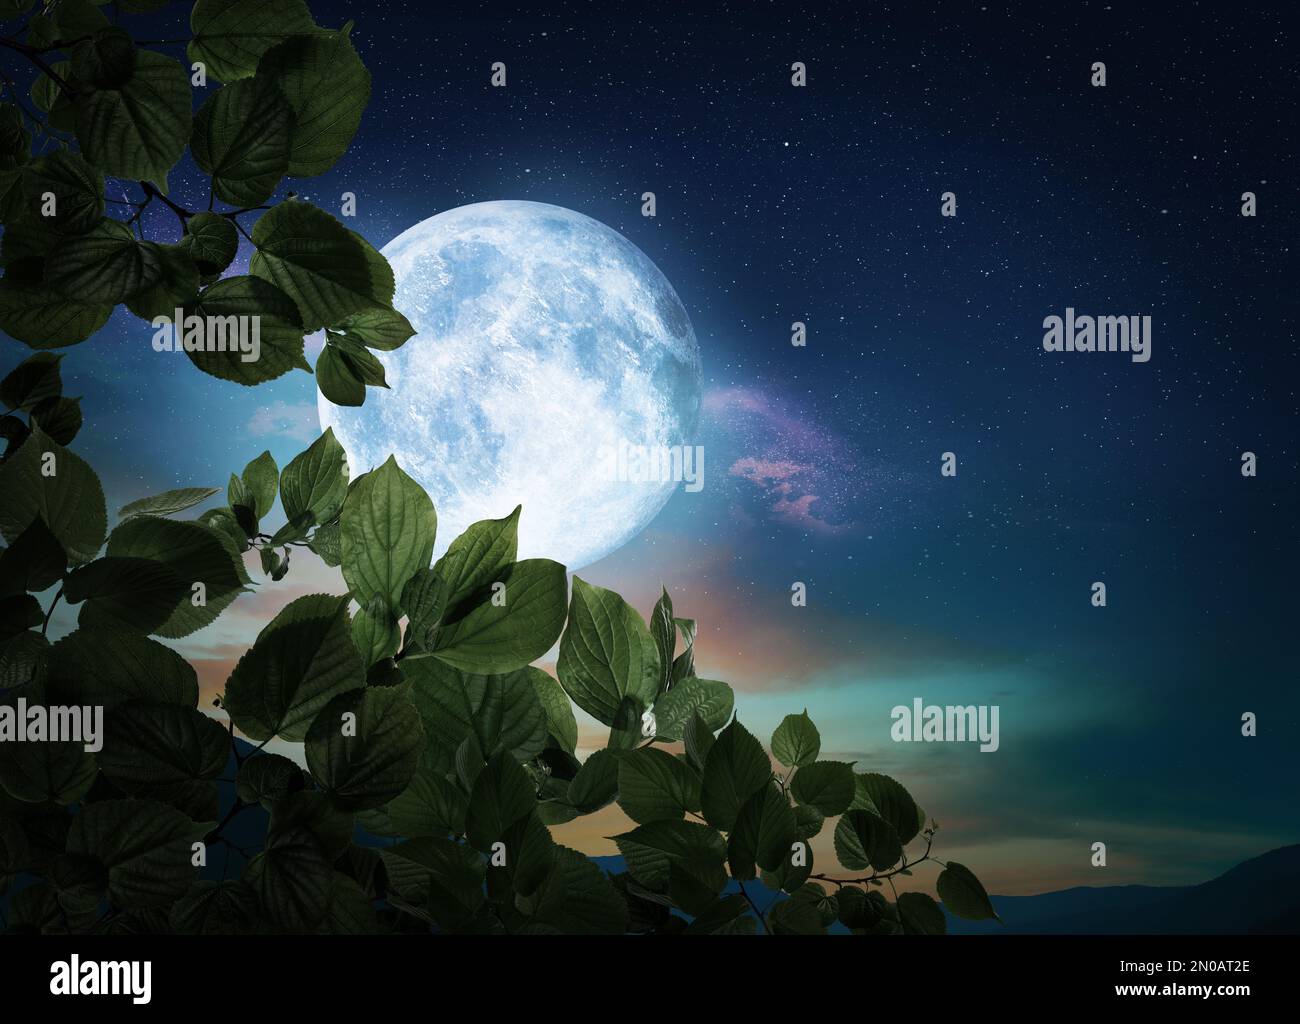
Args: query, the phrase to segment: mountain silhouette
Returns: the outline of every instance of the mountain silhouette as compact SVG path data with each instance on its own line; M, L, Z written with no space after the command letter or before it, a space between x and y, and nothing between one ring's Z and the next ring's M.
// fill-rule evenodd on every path
M1197 885L1173 887L1140 886L1080 887L1029 896L992 896L992 901L1003 923L962 921L948 914L948 928L954 934L1300 934L1300 844L1276 849L1239 864L1213 880Z

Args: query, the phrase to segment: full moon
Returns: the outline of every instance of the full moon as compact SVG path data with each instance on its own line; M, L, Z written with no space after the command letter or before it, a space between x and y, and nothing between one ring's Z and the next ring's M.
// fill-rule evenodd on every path
M614 230L586 216L558 206L524 201L495 201L454 208L410 227L382 249L396 276L395 305L418 332L398 350L379 353L390 389L368 388L363 407L339 407L317 399L322 430L331 426L347 454L353 477L380 465L391 455L432 497L438 513L437 554L475 520L505 517L520 503L519 558L550 557L575 570L612 553L644 530L680 483L626 470L610 453L635 449L652 452L693 444L701 403L701 358L690 319L672 285L646 255Z

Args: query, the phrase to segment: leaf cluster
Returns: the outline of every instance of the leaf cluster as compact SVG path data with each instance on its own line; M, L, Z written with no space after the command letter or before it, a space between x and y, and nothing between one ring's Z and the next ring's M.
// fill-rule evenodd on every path
M392 459L352 480L343 450L329 430L280 470L267 452L230 477L224 506L193 512L219 490L192 486L142 498L121 508L110 531L101 483L89 465L52 436L35 410L61 395L57 358L39 352L0 382L4 402L20 412L0 474L0 705L97 706L106 709L102 750L75 743L0 743L0 879L19 882L10 899L10 928L21 931L329 932L558 933L822 933L835 922L858 934L943 932L945 915L926 892L896 892L894 881L929 860L936 828L898 781L821 756L821 736L807 713L785 717L770 739L771 753L734 717L731 687L695 674L696 622L677 616L665 590L647 620L618 594L575 577L570 591L562 564L517 557L520 510L472 525L434 562L437 514L426 492ZM233 667L218 701L231 730L200 711L196 670L163 642L209 625L253 585L244 564L254 548L269 583L285 578L293 550L307 549L342 571L347 594L307 594L284 605ZM612 875L554 839L551 828L616 804L635 826L613 837L627 869ZM995 916L984 889L969 869L948 862L936 884L950 912L975 918ZM813 842L831 820L835 858L854 878L814 873ZM577 708L608 730L605 746L580 758ZM49 614L60 599L77 609L77 628L50 644ZM193 860L195 845L225 848L222 875L208 877ZM760 914L747 882L779 897ZM302 750L296 760L264 749L274 739ZM558 645L555 677L532 664ZM269 534L261 530L278 503L285 525ZM219 821L221 780L235 800ZM250 754L234 742L235 729L260 745Z
M0 331L37 350L79 344L101 329L119 305L154 326L156 346L179 346L204 373L244 385L261 384L297 368L312 372L304 354L304 337L325 328L326 345L315 369L319 390L334 404L361 405L368 386L386 386L383 365L374 352L396 349L415 333L405 316L393 309L394 274L382 254L333 215L286 190L286 181L322 175L346 154L370 98L370 75L351 43L351 22L336 30L318 27L303 0L197 0L191 10L188 38L156 45L184 50L184 58L136 41L128 26L110 22L101 6L88 0L49 0L12 35L0 35L0 46L26 59L35 77L26 91L6 74L0 106L0 269ZM222 339L192 332L185 324L232 323L231 317L256 319L260 340L255 357ZM0 9L0 24L33 8L29 0L8 0ZM206 208L192 208L172 197L174 177L185 195L206 195ZM165 6L150 0L113 5L127 16ZM145 213L156 204L171 211L169 232Z

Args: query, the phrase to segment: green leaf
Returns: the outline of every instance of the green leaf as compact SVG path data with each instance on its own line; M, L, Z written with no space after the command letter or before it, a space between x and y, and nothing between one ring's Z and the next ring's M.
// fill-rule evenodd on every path
M796 831L799 838L807 840L812 838L819 834L825 822L825 816L816 808L807 804L798 804L793 808L796 824Z
M6 642L17 636L42 625L44 617L42 606L33 595L23 593L0 596L0 642Z
M416 774L407 788L390 802L387 809L394 827L400 835L409 837L430 836L443 836L463 833L468 805L468 798L457 785L450 781L439 771L434 759L426 755L421 757Z
M969 920L999 919L985 888L972 871L958 863L950 861L938 877L936 885L939 896L946 908L957 917Z
M39 516L64 548L71 563L80 564L93 558L103 542L107 518L103 492L97 476L85 461L45 435L38 425L33 425L30 435L10 458L0 465L0 532L10 544Z
M508 672L525 666L550 650L563 629L565 613L565 568L558 563L544 559L531 559L515 563L504 570L490 591L484 593L484 600L456 619L445 618L437 633L431 653L438 659L465 671L489 673Z
M707 755L716 742L713 730L701 717L698 712L692 712L683 731L683 737L688 759L694 768L702 773L707 762Z
M135 69L136 53L130 34L117 26L106 26L71 47L72 67L74 76L82 83L97 88L109 89L120 88L132 75Z
M704 817L714 827L727 831L732 829L743 806L772 779L771 764L761 745L737 720L733 720L721 733L708 753L704 768L701 798Z
M200 514L197 519L201 524L225 536L233 545L236 552L240 554L249 549L249 541L233 510L228 508L214 508Z
M71 132L75 130L75 112L71 94L49 74L40 74L32 84L30 91L34 106L39 110L47 113L49 126L60 131ZM73 77L71 60L50 61L50 69L54 75L66 82L70 82ZM39 23L39 19L34 21L34 25Z
M95 756L84 749L84 740L59 741L48 740L41 742L0 742L0 791L15 800L31 803L53 803L66 805L78 802L90 788L96 777Z
M329 170L348 149L370 98L371 77L352 46L346 29L338 32L319 32L288 39L267 51L258 64L258 75L272 77L283 91L295 115L288 172L295 176L315 176Z
M317 930L317 934L342 935L363 935L382 934L384 930L375 911L372 899L354 879L340 871L334 870L327 898L327 910L323 923Z
M167 620L152 632L167 638L183 637L212 622L245 588L250 581L237 548L228 535L194 521L179 521L139 514L119 524L110 535L106 551L107 556L141 558L161 563L171 569L187 587L188 595L176 605Z
M776 871L791 855L792 845L797 838L795 816L785 796L775 783L769 783L749 798L739 812L728 840L728 859L732 876L740 881L755 878L755 865L767 871Z
M871 928L879 919L879 912L864 890L854 886L841 886L837 891L837 917L840 922L851 929Z
M223 881L199 880L188 893L171 906L168 917L168 923L174 932L183 935L246 935L255 933L258 928L261 909L256 893L246 882L236 879L228 879Z
M0 331L34 348L43 349L67 346L84 341L101 328L113 311L112 305L97 305L78 302L40 283L19 282L12 274L0 280Z
M238 231L232 219L208 212L200 212L187 220L184 234L179 244L186 249L200 272L204 274L215 274L223 272L230 264L237 253L239 242Z
M33 160L23 168L23 208L28 218L51 232L64 235L79 234L88 230L101 220L105 211L104 176L80 154L66 150L56 150ZM47 193L52 193L54 212L50 217L44 214Z
M174 650L144 636L99 629L77 629L54 644L49 655L49 698L64 704L114 706L126 700L144 699L194 708L198 700L198 684L194 669Z
M700 779L685 763L665 751L650 746L621 753L618 757L618 803L633 821L643 824L654 821L681 819L687 811L698 809L700 802Z
M670 684L676 637L676 629L671 598L666 589L661 586L661 595L652 612L649 628L659 654L660 676L658 686L659 693L663 693Z
M897 833L901 842L905 845L914 839L924 825L924 814L904 787L889 776L875 773L855 775L855 795L851 806L872 811L889 823Z
M690 676L679 681L666 693L659 698L654 707L657 736L662 739L676 741L684 738L687 725L693 715L699 715L708 731L721 729L731 717L734 704L734 695L730 686L723 682Z
M557 669L559 681L575 704L605 725L612 725L623 700L630 697L644 709L650 706L658 692L659 670L658 653L653 639L640 615L616 593L587 583L575 575L567 624L561 639Z
M304 772L296 763L285 757L277 754L260 753L245 760L239 768L236 781L236 792L238 799L247 804L257 804L270 811L273 804L303 790L306 784Z
M509 827L502 835L500 853L505 862L498 866L489 859L488 882L490 892L504 880L517 897L526 897L534 893L548 878L555 860L557 848L549 830L536 813L529 813Z
M191 508L219 492L219 488L192 487L169 490L156 495L136 500L122 507L118 513L120 519L127 519L137 515L150 515L165 516Z
M364 404L366 384L361 373L338 347L328 344L322 349L314 371L321 394L335 406L358 407Z
M52 397L42 400L31 412L31 420L38 425L55 442L65 445L70 444L79 432L83 419L80 407L80 398L70 399L62 397Z
M611 751L602 749L594 752L582 766L571 782L566 795L567 802L583 814L592 813L613 801L618 794L618 757Z
M253 647L239 661L226 684L222 705L238 728L257 741L277 735L296 743L305 739L313 719L334 697L363 685L365 671L351 639L347 611L348 598L325 595L309 595L292 601L261 631Z
M330 427L307 448L288 463L280 477L280 496L286 517L291 521L305 513L310 514L315 523L326 523L334 518L342 507L347 491L349 470L345 451L335 437Z
M6 20L12 19L23 13L32 7L36 0L0 0L0 16Z
M536 676L545 674L531 667L499 675L480 675L465 673L430 658L404 663L414 686L412 696L429 737L446 749L453 750L472 734L485 758L507 752L522 762L535 757L546 746L547 718L537 694Z
M851 765L846 762L822 761L807 765L796 771L790 784L790 792L799 803L811 805L825 816L836 816L847 810L854 797L854 778Z
M62 385L59 365L63 355L42 352L25 359L0 381L0 400L7 409L29 411L48 398L61 395Z
M255 515L260 519L265 517L274 507L279 479L279 472L275 461L268 450L247 464L241 476L241 480L247 493L252 500L252 507Z
M230 736L220 723L193 708L146 701L129 701L114 708L107 714L103 748L95 759L109 781L129 796L148 797L176 806L198 820L213 817L217 811L217 793L213 781L222 774L230 753Z
M401 607L408 617L407 636L407 646L432 647L436 629L443 613L446 590L445 581L431 569L425 568L417 571L403 587L400 601Z
M327 347L341 359L347 370L348 374L366 386L388 387L383 363L359 342L341 334L326 330Z
M297 304L304 327L313 331L345 319L348 315L369 307L391 305L394 286L393 272L383 257L366 242L327 213L301 200L280 203L256 221L252 237L257 249L250 263L250 274L276 285Z
M502 519L480 521L473 524L451 543L446 552L433 567L433 572L442 577L446 585L445 607L453 617L463 613L462 604L468 600L482 601L484 590L490 589L492 583L501 579L504 571L515 562L517 553L517 529L521 506L517 506L510 515Z
M397 349L416 333L414 328L403 314L391 308L378 307L362 310L350 316L336 326L335 330L344 331L348 337L359 341L368 348L389 351Z
M304 329L299 321L297 305L274 285L257 277L236 276L222 279L204 290L195 304L185 309L185 318L198 317L213 325L208 340L213 349L186 347L186 354L199 369L213 376L245 385L253 385L275 379L294 368L311 370L303 354ZM258 330L258 348L252 352L241 350L232 317L257 317L256 321L249 321L249 338L255 322Z
M46 682L49 644L45 637L33 629L18 633L0 644L0 690L16 690L28 686L40 686Z
M897 908L904 934L918 934L925 935L946 933L946 919L937 903L928 894L916 892L903 892L897 897Z
M295 35L318 31L304 0L197 0L191 13L190 26L194 37L189 44L187 52L190 61L205 63L209 75L224 83L253 76L262 55L273 46Z
M354 811L380 807L403 792L414 777L424 738L418 713L408 697L408 687L358 689L337 696L319 713L307 733L305 752L309 770L339 808Z
M761 877L762 883L770 889L794 893L808 881L813 869L813 848L809 844L796 842L790 848L775 871L763 871Z
M302 827L294 827L270 836L265 851L255 856L246 869L243 878L253 889L265 914L276 924L290 932L313 932L326 917L334 872L311 831Z
M585 935L622 935L626 932L628 916L626 903L602 870L587 857L567 847L557 846L554 851L553 865L547 879L533 900L537 908L533 921L551 925L564 934Z
M675 623L682 637L684 649L674 660L671 667L670 677L673 684L695 675L694 660L694 646L696 635L696 624L695 620L676 618Z
M293 113L275 80L259 76L229 84L213 93L195 115L190 149L198 166L211 176L215 195L224 201L238 207L252 207L265 202L272 194L288 169Z
M231 473L227 489L227 498L232 508L242 508L246 510L250 521L255 521L257 517L253 509L254 501L241 477ZM257 531L252 531L254 536Z
M62 0L53 12L55 25L58 31L56 38L60 40L74 40L100 30L108 24L106 16L87 0Z
M744 896L740 894L720 897L692 921L683 934L690 935L724 934L731 933L724 930L739 920L748 912L749 905ZM754 934L753 922L751 917L747 934Z
M9 547L0 552L0 591L39 593L51 586L63 576L67 561L64 549L38 515Z
M77 137L83 156L104 173L119 177L151 181L166 193L168 172L184 152L191 131L191 99L188 73L177 60L142 49L136 53L133 73L120 87L79 93L75 99Z
M298 828L304 829L312 834L323 853L332 860L337 860L349 848L354 831L354 814L339 808L327 794L319 790L298 790L271 802L268 835L272 842Z
M105 801L86 805L74 818L68 834L67 847L69 853L89 856L108 869L108 898L114 905L139 909L167 905L184 895L195 878L197 870L192 864L191 844L202 838L211 824L197 825L181 812L153 800L130 799Z
M345 501L340 519L343 574L356 599L363 604L376 596L382 597L396 616L400 610L400 598L405 584L417 571L428 567L435 541L437 520L433 505L424 490L398 466L391 455L382 466L358 479Z
M131 295L125 302L132 313L151 322L159 318L174 319L176 310L194 304L199 293L200 273L187 247L180 245L156 245L150 251L159 263L160 271L158 279L148 286Z
M452 930L466 925L483 903L485 864L469 845L434 837L420 837L385 848L381 853L390 877L412 881L412 876L419 880L414 887L430 894L429 909L441 928Z
M188 595L189 585L165 564L141 558L110 556L93 561L75 570L67 578L63 594L70 605L85 601L78 618L79 625L86 628L103 628L131 632L152 633L166 622L180 601Z
M887 870L901 859L902 847L897 834L889 824L872 812L860 809L853 809L844 813L837 824L834 834L834 846L838 860L848 870L864 870L871 868L877 871Z
M612 838L626 860L629 872L636 881L652 890L662 892L668 889L671 868L675 866L716 894L726 883L725 859L726 847L722 836L715 830L704 825L683 821L656 821Z
M475 849L488 854L494 842L500 841L510 828L532 811L536 805L535 793L526 773L509 753L493 755L474 781L466 818L466 838Z
M806 900L788 899L776 903L769 909L766 922L774 935L819 935L825 933L820 914L814 904Z
M364 664L370 666L383 659L390 658L397 652L401 639L398 621L390 611L382 597L375 596L365 608L359 609L352 622L352 637Z
M786 716L773 734L771 742L773 756L782 764L788 767L803 767L815 762L820 752L820 735L805 709L802 714Z
M340 567L342 558L341 541L341 532L338 522L334 521L319 528L313 533L308 545L326 564L332 567Z
M548 731L568 754L574 753L578 738L577 722L568 698L559 684L552 676L539 669L531 668L527 670L545 714Z
M31 135L26 129L22 113L18 107L11 103L1 103L0 108L0 172L8 174L26 162L31 156Z

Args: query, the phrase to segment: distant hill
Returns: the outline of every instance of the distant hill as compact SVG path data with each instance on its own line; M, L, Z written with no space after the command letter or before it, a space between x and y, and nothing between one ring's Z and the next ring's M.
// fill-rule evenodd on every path
M1300 934L1300 844L1279 848L1237 865L1219 877L1199 885L1176 887L1126 886L1076 888L1030 896L992 896L992 901L1006 927L993 922L966 922L949 916L949 931L954 934L1031 933L1040 934Z

